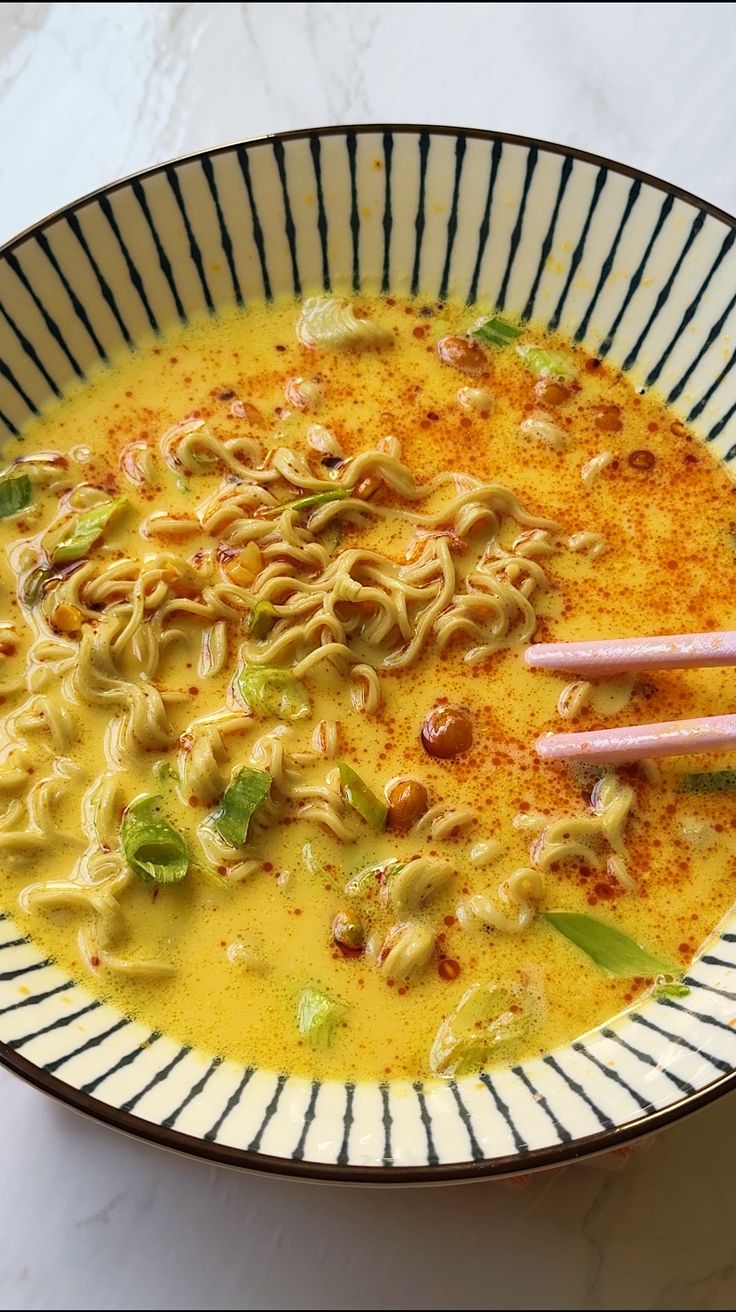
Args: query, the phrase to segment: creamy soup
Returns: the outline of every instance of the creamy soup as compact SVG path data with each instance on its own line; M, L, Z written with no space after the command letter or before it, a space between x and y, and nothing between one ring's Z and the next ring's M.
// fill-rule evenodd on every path
M542 732L709 714L728 708L728 671L700 670L584 681L529 670L522 658L530 642L736 627L732 597L734 488L710 455L652 394L637 395L626 380L566 341L460 305L326 297L232 311L194 323L122 357L52 406L8 452L0 490L2 718L0 722L0 902L42 948L95 993L157 1029L229 1058L306 1075L362 1078L450 1076L545 1051L606 1020L648 991L683 992L682 973L734 899L736 757L685 759L608 770L542 763L533 745Z

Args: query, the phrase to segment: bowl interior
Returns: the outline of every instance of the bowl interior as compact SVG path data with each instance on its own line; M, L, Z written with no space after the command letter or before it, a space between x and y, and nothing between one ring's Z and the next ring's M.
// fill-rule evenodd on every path
M0 251L0 436L12 452L29 417L96 365L177 322L236 303L323 290L416 293L494 306L562 331L625 370L642 390L654 385L726 463L735 456L736 357L731 346L736 280L733 220L681 192L610 163L540 143L445 128L340 128L292 134L234 146L162 166L97 193L44 222ZM736 997L736 916L723 926L688 978L689 998L650 1000L601 1030L536 1061L444 1084L311 1082L268 1071L255 1071L185 1047L102 1004L48 961L1 916L0 921L0 1054L6 1065L83 1110L156 1141L238 1165L356 1181L442 1179L521 1170L622 1143L731 1087L736 1067L736 1033L730 1024Z

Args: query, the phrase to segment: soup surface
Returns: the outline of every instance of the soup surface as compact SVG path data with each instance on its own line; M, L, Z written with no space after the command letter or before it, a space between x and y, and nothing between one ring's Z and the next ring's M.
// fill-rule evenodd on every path
M184 1041L245 1062L307 1075L364 1078L448 1076L544 1051L597 1025L652 988L682 991L679 977L734 898L734 760L686 759L607 772L540 762L533 743L545 731L716 713L729 707L727 670L673 672L587 683L527 669L523 653L529 642L736 627L732 596L734 488L704 447L656 400L566 342L465 307L363 298L356 304L322 298L232 311L191 325L118 360L33 423L8 458L0 490L2 718L0 722L0 904L67 970L113 1004Z

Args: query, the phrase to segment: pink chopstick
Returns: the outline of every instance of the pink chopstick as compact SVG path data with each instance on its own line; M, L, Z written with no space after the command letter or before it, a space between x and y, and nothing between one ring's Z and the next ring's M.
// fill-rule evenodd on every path
M716 632L627 639L615 639L537 644L527 649L524 660L532 668L553 671L563 671L592 677L655 669L736 665L736 630ZM622 763L658 757L721 751L736 747L736 713L718 716L608 729L544 735L536 741L536 750L542 758L550 760L585 760L603 763Z
M539 757L550 760L583 760L604 763L623 763L659 757L721 751L736 747L736 713L718 716L608 729L600 729L571 733L550 733L538 738L535 745Z
M607 639L577 642L542 643L530 646L525 653L525 662L532 668L584 674L594 677L639 670L735 665L736 661L736 630L625 639Z

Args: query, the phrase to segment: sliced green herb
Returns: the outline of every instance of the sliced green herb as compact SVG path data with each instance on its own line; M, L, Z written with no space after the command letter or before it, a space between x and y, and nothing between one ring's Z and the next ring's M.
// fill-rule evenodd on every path
M157 796L143 798L128 808L123 818L121 833L123 849L130 868L145 881L160 883L180 882L186 876L189 866L188 850L184 839L158 812L163 798Z
M287 509L292 509L298 512L315 509L331 502L347 498L353 494L351 489L337 487L307 495L282 503L277 506L269 508L267 514L276 515Z
M32 491L30 479L27 474L22 474L16 477L9 477L0 482L0 518L6 518L26 508L31 503Z
M524 1040L535 1022L534 1000L530 994L519 986L505 986L489 983L472 985L462 997L455 1010L444 1020L435 1037L430 1054L430 1068L436 1074L451 1077L477 1072L499 1053Z
M277 610L269 600L259 600L250 616L248 624L248 633L258 640L263 640L268 636L277 618Z
M736 792L736 770L725 769L716 771L704 772L695 772L683 775L680 780L678 791L682 793L699 794L722 793Z
M374 794L356 772L345 762L339 760L338 764L342 797L374 828L381 830L385 829L387 821L388 809L387 805Z
M672 982L667 982L655 988L653 992L655 998L683 998L690 995L690 987L682 983Z
M238 687L246 703L255 714L292 721L302 719L310 714L311 707L309 699L303 687L288 670L271 667L244 665L237 674Z
M541 347L527 346L520 345L516 347L517 352L531 371L538 376L543 377L574 378L574 370L564 356Z
M159 783L172 782L179 783L179 774L170 763L159 759L153 767L153 772L156 778Z
M309 986L301 993L297 1013L297 1022L299 1031L313 1048L329 1046L332 1041L336 1027L344 1017L346 1010L343 1005L333 1000L326 994L313 986Z
M126 505L126 498L120 498L97 504L79 515L71 522L51 553L51 562L55 564L78 559L86 554L103 533L112 517Z
M242 846L246 841L251 818L259 805L269 797L272 779L269 773L243 766L237 773L223 795L220 805L213 814L213 823L221 837L233 847Z
M403 869L405 864L395 859L389 859L363 868L352 875L345 885L345 893L350 896L363 897L369 894L375 887L387 882L394 877Z
M680 969L645 949L622 932L607 923L585 914L562 912L547 912L542 915L556 930L584 952L602 969L612 976L625 977L655 977L659 975L680 975Z
M508 346L521 335L522 329L499 316L492 316L487 319L479 322L471 329L469 335L487 346L502 348Z

